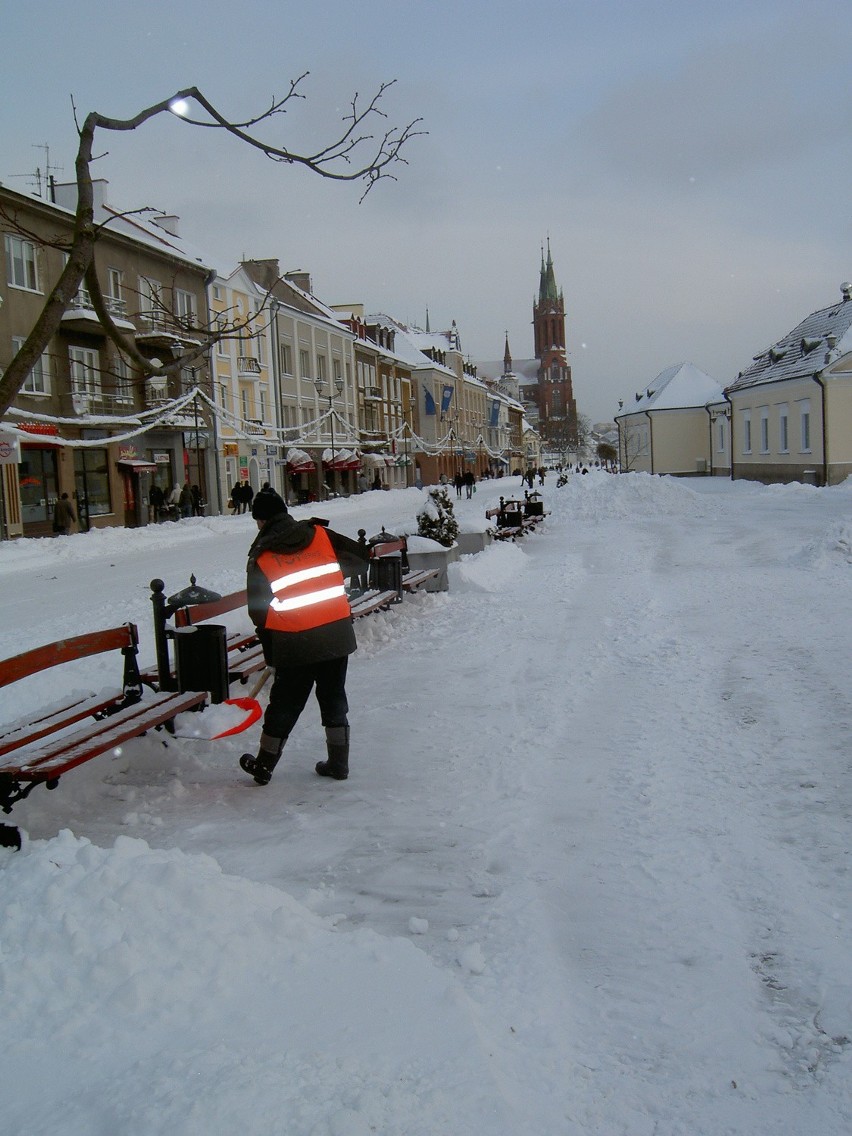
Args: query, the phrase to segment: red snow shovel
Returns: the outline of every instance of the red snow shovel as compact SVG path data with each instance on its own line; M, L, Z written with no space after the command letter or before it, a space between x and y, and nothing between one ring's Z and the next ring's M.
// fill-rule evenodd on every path
M263 713L263 709L257 700L257 696L265 685L271 674L271 668L266 667L248 696L225 700L225 705L233 705L247 712L244 720L226 730L214 735L211 740L215 740L239 733L244 731L259 720Z

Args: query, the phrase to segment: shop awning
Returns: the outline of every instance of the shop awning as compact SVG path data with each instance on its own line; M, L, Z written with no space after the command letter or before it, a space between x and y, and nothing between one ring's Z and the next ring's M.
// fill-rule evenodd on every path
M136 473L153 472L157 472L157 465L151 462L141 459L120 459L116 464L120 467Z
M335 451L334 455L330 449L327 449L323 451L322 459L324 468L332 470L341 471L358 469L361 464L361 460L350 450Z
M286 465L293 473L311 472L315 472L316 464L313 458L306 451L296 448L291 448L287 451L286 458Z

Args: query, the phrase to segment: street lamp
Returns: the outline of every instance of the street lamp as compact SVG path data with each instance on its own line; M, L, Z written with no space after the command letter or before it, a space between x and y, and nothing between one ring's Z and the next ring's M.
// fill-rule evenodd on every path
M334 389L329 383L329 393L326 395L322 394L325 383L323 379L318 377L314 380L314 384L318 397L327 397L329 405L329 413L331 430L332 474L332 488L334 488L336 471L335 466L334 416L333 407L333 399L342 393L344 386L344 381L342 376L337 376L334 381Z

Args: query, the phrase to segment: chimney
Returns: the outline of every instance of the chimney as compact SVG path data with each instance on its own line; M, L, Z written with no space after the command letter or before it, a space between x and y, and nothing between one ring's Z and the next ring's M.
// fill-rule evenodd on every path
M843 298L843 302L846 302L852 299L852 283L848 282L843 282L840 287Z
M253 259L241 261L242 266L248 270L251 277L262 287L269 292L280 278L279 262L277 258L269 258L267 259Z
M153 218L153 223L174 237L179 237L179 224L180 218L176 215L158 215Z
M309 295L313 295L311 278L309 273L302 270L285 271L284 278Z

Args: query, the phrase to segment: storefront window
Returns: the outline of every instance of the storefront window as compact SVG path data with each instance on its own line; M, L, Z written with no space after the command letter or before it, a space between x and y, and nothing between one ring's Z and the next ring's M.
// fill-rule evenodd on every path
M52 520L52 515L57 495L56 451L54 447L42 449L23 445L21 451L22 460L18 466L23 525L36 524Z
M111 513L107 464L107 450L99 448L74 450L76 495L79 511L81 530L86 531L90 526L90 518Z

